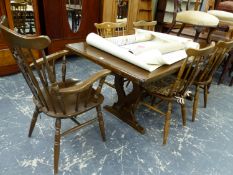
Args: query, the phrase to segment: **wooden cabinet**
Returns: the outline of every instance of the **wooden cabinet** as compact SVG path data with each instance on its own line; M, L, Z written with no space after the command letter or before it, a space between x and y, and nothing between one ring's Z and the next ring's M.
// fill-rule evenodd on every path
M127 33L129 34L134 33L133 22L141 20L150 21L153 19L153 5L155 0L128 0L128 7L127 24ZM103 22L116 22L117 14L117 6L118 0L104 0L103 7Z
M6 75L18 72L19 70L17 65L14 59L11 54L9 49L3 39L1 35L0 36L0 76ZM15 23L14 24L15 20L11 9L11 4L10 0L1 0L0 3L0 16L5 15L7 18L9 27L12 29L14 29L17 31ZM34 17L30 24L33 24L34 32L35 35L38 35L40 32L40 27L38 21L39 19L37 5L37 0L32 0L30 6L29 4L30 9L30 13L32 12L31 10L33 9L33 15ZM29 26L29 21L27 21L27 26ZM36 53L35 54L37 57Z
M75 42L84 41L88 33L96 31L94 24L96 22L100 22L101 20L102 0L55 0L57 1L49 0L20 0L26 2L30 2L30 7L33 8L34 16L34 23L35 33L32 33L37 35L41 34L49 36L52 42L48 49L49 52L51 53L64 48L66 43L70 43ZM18 68L6 44L0 35L0 76L18 72ZM21 31L16 29L17 25L14 24L14 17L11 6L12 0L0 0L0 15L6 15L8 19L9 27L19 32ZM72 30L70 22L70 11L72 15L80 15L77 17L82 19L78 21L79 27L77 31ZM74 7L72 3L79 2L80 4L79 9L74 10L77 6ZM28 34L28 31L23 33ZM30 24L27 22L27 26ZM68 3L70 3L68 7Z
M137 17L137 21L141 20L150 21L152 20L152 0L139 0L138 7Z
M3 40L2 36L0 34L0 75L4 75L9 73L10 72L16 72L17 70L17 66L16 68L14 60L11 56L9 49L8 50L6 44ZM5 14L6 14L5 2L4 1L0 1L0 16L4 15Z
M58 0L54 1L48 0L43 0L43 12L41 9L41 13L43 13L43 19L41 19L41 26L43 26L42 33L47 35L51 38L52 42L51 46L49 48L49 52L53 52L65 48L65 44L75 42L84 41L88 33L97 31L96 30L93 24L101 21L100 11L101 9L101 0L91 0L73 1L73 3L78 2L76 3L80 3L74 5L81 5L81 19L79 27L77 31L73 31L69 24L69 20L71 20L68 15L69 5L67 0Z

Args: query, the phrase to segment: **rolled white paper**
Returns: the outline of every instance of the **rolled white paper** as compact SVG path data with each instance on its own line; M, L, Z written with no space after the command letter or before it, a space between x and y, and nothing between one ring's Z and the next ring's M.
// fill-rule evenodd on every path
M137 29L135 35L131 35L118 37L114 37L106 39L94 33L89 33L85 41L89 44L99 49L109 53L117 57L151 72L159 67L164 64L172 64L183 59L187 57L185 50L187 48L199 48L199 44L191 41L193 40L180 37L149 31ZM146 41L147 42L141 42L139 41Z
M147 65L144 61L140 59L136 59L136 56L132 54L127 50L116 45L98 35L94 33L89 33L86 39L86 41L87 43L99 49L109 53L124 60L142 68L151 72L157 68L157 66L151 66Z

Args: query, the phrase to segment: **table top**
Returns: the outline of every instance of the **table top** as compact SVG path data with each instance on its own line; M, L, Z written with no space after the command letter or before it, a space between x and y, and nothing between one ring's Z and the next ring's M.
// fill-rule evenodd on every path
M114 73L126 78L134 82L134 83L141 84L159 79L165 76L173 73L179 70L180 67L182 63L182 61L180 61L171 65L164 65L157 69L152 72L147 71L139 67L127 62L112 55L106 52L100 50L87 44L86 42L79 42L81 43L77 43L67 44L66 47L74 53L83 57L105 68L110 70Z

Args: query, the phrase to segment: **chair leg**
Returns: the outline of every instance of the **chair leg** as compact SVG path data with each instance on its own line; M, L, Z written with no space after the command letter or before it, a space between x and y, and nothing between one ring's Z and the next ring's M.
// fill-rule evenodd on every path
M228 56L223 68L223 70L218 81L218 85L222 83L224 79L225 75L227 72L230 62L231 58L231 54L228 55L230 56Z
M200 89L198 85L196 87L194 100L193 107L192 120L194 123L196 116L197 110L199 98L199 91Z
M128 87L130 83L130 81L129 80L125 81L127 82L126 85L126 87Z
M167 142L168 135L169 133L170 125L170 121L172 106L172 102L169 102L168 105L168 110L165 117L164 131L163 140L163 141L164 146Z
M180 30L178 31L177 36L180 36L182 31L183 31L183 30L185 26L184 22L181 26Z
M232 76L229 86L232 86L233 84L233 63L232 61L232 66L230 72L229 71L230 76Z
M55 175L58 174L59 157L60 153L60 136L61 138L60 134L61 124L61 119L56 119L55 126L55 134L54 149L54 173Z
M171 26L166 33L169 34L175 26L176 22L172 22L172 25Z
M202 28L197 27L196 30L195 37L194 35L194 40L192 41L196 42L199 38L200 33L202 32Z
M211 42L211 34L217 29L213 28L209 28L208 35L207 34L207 39L206 39L208 44L212 43Z
M28 137L31 137L33 131L38 117L39 111L37 107L35 107L35 111L34 111L30 126L29 130Z
M103 116L101 110L101 106L100 105L96 107L98 119L99 125L100 130L103 141L107 140L106 139L105 132L104 123Z
M180 105L181 107L182 118L183 126L186 126L186 109L185 104L182 104Z
M204 85L204 108L208 107L207 106L208 94L208 85Z
M231 81L229 85L230 86L232 86L233 84L233 78L232 76Z

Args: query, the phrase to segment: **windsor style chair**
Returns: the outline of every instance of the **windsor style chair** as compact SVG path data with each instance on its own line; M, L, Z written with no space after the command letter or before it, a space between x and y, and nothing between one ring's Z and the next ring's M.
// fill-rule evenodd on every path
M204 107L208 106L207 105L208 94L208 90L210 86L212 81L213 75L222 62L225 57L227 53L233 49L233 39L232 41L224 42L225 41L220 41L216 44L215 49L211 57L207 61L207 63L202 71L201 70L197 77L193 83L196 87L195 90L195 94L193 106L192 121L195 121L197 110L199 98L199 94L200 88L203 88L204 90Z
M108 22L104 22L102 23L96 23L94 24L97 30L97 34L105 38L118 36L122 36L126 34L126 29L127 23L118 23Z
M175 101L179 103L181 107L181 111L182 115L183 125L186 125L186 117L185 98L191 95L188 89L192 83L195 79L197 75L205 66L205 61L209 59L210 55L214 51L214 46L212 45L202 49L189 49L186 51L187 57L183 62L182 66L181 66L179 71L177 77L173 76L167 76L162 79L148 83L144 84L145 95L148 96L148 95L152 97L151 103L149 103L144 99L139 103L157 112L165 117L164 132L163 137L163 144L166 144L167 142L169 132L171 115L172 111L173 102ZM167 104L167 111L163 112L159 107L159 106L164 100ZM155 102L155 98L160 101Z
M109 70L105 69L94 74L87 79L83 81L72 79L66 79L66 62L65 55L69 52L65 50L46 56L44 50L44 49L48 47L51 42L48 36L36 36L30 37L21 35L7 28L1 22L0 29L3 37L7 43L21 71L23 76L33 95L33 101L35 105L35 109L32 118L28 136L31 137L33 131L38 117L39 112L55 119L55 129L54 152L54 174L58 173L60 142L61 136L64 136L98 120L101 133L102 139L105 140L104 122L101 110L101 105L105 97L101 93L101 89L105 78L110 72ZM79 115L95 108L98 116L81 124L78 120ZM77 125L66 131L61 134L61 121L64 119L70 119L76 123ZM55 61L63 56L62 71L62 77L60 81L56 76L56 70ZM37 61L32 54L32 50L38 50L43 57ZM97 82L99 79L99 84L96 89L93 87L93 83ZM32 61L31 65L28 61Z
M101 23L96 23L94 24L96 28L97 32L97 34L105 38L121 36L124 36L126 33L126 29L127 23L120 23L108 22L105 22ZM115 88L115 85L110 82L106 81L104 83L113 88Z

